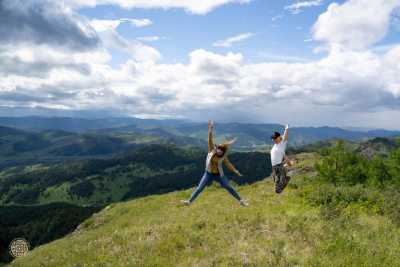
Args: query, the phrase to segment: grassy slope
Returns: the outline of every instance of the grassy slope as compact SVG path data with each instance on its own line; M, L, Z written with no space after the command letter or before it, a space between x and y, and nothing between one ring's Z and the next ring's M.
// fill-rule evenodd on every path
M400 266L400 230L386 218L356 208L347 210L344 215L336 219L328 220L322 217L319 208L312 207L306 203L301 195L303 188L309 186L307 180L312 178L312 172L295 175L290 185L282 195L276 195L273 191L273 185L270 179L239 188L241 195L250 202L250 206L245 208L239 207L236 201L225 192L215 185L207 189L191 207L184 207L179 204L180 200L189 197L191 190L176 192L159 196L152 196L127 202L113 204L84 222L78 232L34 249L28 256L15 260L11 266L181 266ZM309 155L299 155L298 167L311 164L313 160Z

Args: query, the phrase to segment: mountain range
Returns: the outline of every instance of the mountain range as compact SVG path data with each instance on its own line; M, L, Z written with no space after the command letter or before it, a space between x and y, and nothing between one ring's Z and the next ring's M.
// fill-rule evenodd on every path
M71 138L77 140L83 134L92 134L104 136L108 138L118 138L113 140L122 143L140 143L153 141L158 142L170 142L179 145L205 147L207 138L207 123L195 122L189 122L181 120L166 120L140 119L132 117L122 118L89 119L79 118L52 117L0 117L0 125L41 134L36 136L31 134L25 139L29 142L23 145L28 148L33 145L35 147L42 147L50 144L44 139L63 136L70 136L65 141ZM233 149L240 150L262 150L268 148L271 143L269 137L275 131L283 131L283 125L277 124L224 123L215 123L215 138L219 143L227 138L238 137L238 142ZM323 127L294 127L290 129L290 145L299 146L325 140L337 138L351 140L362 140L375 137L388 137L400 135L400 131L394 131L379 129L364 131L357 131L325 126ZM0 136L14 130L2 128L0 132ZM30 139L34 144L30 143Z

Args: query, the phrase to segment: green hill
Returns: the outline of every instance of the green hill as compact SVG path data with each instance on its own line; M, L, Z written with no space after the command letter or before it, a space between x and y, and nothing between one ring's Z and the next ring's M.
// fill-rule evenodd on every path
M102 207L84 207L73 205L66 203L53 203L45 205L19 206L0 206L0 267L3 262L8 262L12 261L12 257L8 252L8 247L11 241L17 237L22 236L29 241L31 246L34 247L60 238L74 230L78 225L92 214L100 210Z
M389 210L396 210L400 201L399 195L359 185L343 186L338 190L331 185L318 183L313 168L317 155L313 154L301 154L296 156L297 161L295 173L290 184L283 194L277 196L273 191L273 185L270 178L253 184L239 187L239 193L250 202L250 207L242 207L222 189L214 185L206 190L192 206L188 207L180 205L179 200L189 197L191 190L180 191L162 195L155 195L125 202L111 204L85 221L72 233L63 238L38 247L29 252L27 256L15 260L10 266L164 266L377 266L400 266L400 217L395 217Z
M81 205L102 205L118 201L154 194L159 194L189 188L196 184L204 169L205 150L182 148L171 145L149 145L138 149L115 155L106 159L84 159L52 165L39 164L7 169L0 172L0 205L6 205L21 204L25 205L58 202L66 202ZM239 177L227 172L238 184L251 183L262 179L271 172L269 157L266 153L254 152L246 153L230 153L230 159L245 176Z
M180 147L197 147L206 148L206 141L189 137L173 135L162 130L150 130L146 132L111 133L90 132L80 133L76 133L59 130L39 130L27 129L21 130L8 127L0 126L0 170L10 167L30 165L43 163L48 164L62 163L69 160L78 160L90 158L106 158L111 156L140 148L147 145L156 144L174 144Z

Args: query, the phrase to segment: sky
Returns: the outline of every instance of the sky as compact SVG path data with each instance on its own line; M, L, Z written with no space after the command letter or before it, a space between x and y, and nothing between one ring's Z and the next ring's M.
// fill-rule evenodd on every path
M344 0L340 1L318 0L129 0L0 0L0 116L16 116L31 115L87 117L133 116L143 118L167 118L203 121L210 119L227 122L278 123L299 126L324 126L383 128L400 130L400 9L400 0Z

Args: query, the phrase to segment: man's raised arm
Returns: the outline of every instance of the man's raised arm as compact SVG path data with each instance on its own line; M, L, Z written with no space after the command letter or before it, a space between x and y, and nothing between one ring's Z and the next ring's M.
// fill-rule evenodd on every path
M213 131L213 121L209 120L208 125L208 152L211 152L212 151L214 147L213 138L212 129Z
M284 141L288 141L288 133L289 125L287 124L285 128L284 135L283 134L283 139Z

